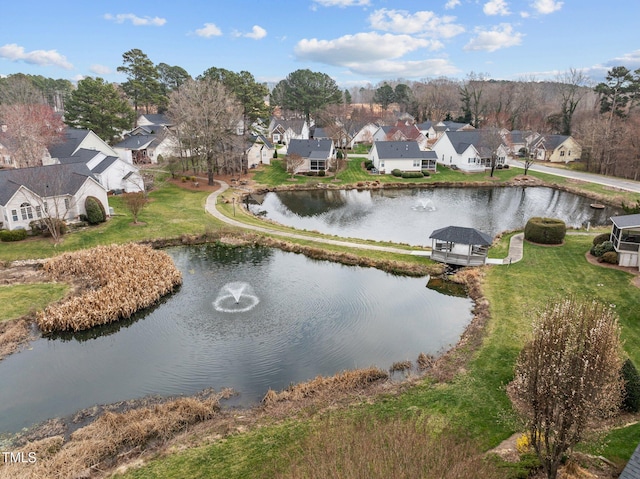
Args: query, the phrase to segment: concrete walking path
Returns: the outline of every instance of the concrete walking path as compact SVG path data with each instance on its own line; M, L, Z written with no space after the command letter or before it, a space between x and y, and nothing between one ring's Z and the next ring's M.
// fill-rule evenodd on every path
M262 233L270 234L320 243L335 245L344 247L387 252L397 254L431 257L431 252L422 250L409 250L398 248L368 244L357 243L344 240L336 240L328 238L322 238L278 230L272 228L247 224L230 218L218 211L216 206L219 196L227 190L229 186L226 182L215 180L222 187L206 197L205 210L217 219L229 225ZM509 257L502 259L487 259L487 264L510 264L521 260L523 253L523 242L524 234L520 233L513 236L510 241Z

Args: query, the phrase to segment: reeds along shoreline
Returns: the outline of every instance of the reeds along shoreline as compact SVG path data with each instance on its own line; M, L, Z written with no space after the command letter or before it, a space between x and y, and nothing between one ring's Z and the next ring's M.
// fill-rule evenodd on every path
M86 250L63 254L47 261L42 268L56 280L84 281L87 289L84 293L57 304L51 305L37 315L37 324L43 332L64 331L78 331L130 317L139 310L151 306L163 296L173 291L175 287L182 283L182 276L167 253L155 250L148 246L131 243L123 245L100 246Z

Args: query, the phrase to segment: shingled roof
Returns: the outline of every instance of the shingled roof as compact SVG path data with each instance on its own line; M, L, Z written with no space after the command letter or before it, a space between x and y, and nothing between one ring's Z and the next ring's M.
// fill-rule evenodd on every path
M454 226L449 226L433 231L429 238L459 244L485 246L491 245L493 240L490 236L473 228Z
M437 160L437 154L433 151L424 151L420 149L418 143L414 141L376 141L374 145L380 159L413 159L417 158L426 159L432 159Z
M640 479L640 443L639 443L627 464L625 468L619 477L619 479Z

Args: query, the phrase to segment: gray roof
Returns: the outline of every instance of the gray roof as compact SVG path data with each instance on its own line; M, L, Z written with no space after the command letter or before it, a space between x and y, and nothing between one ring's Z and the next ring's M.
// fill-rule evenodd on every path
M434 126L433 122L430 120L428 120L424 122L416 125L418 129L422 131L430 129L433 125Z
M122 141L115 145L114 144L114 148L123 148L132 150L136 150L146 148L156 139L156 135L133 135L126 138Z
M144 114L140 116L145 118L148 122L154 125L162 126L171 125L172 123L166 115L162 114Z
M569 138L569 136L563 135L544 135L538 138L537 143L542 145L546 149L553 150L559 146L565 141Z
M101 161L92 169L91 170L92 173L99 174L103 173L110 166L116 161L119 159L116 157L111 156L107 156Z
M90 130L72 128L68 128L65 129L63 141L50 146L48 149L52 158L68 158L72 156L82 142L90 132Z
M378 157L381 159L401 159L405 158L412 159L416 158L427 159L437 159L437 154L433 151L426 151L420 150L418 143L414 141L376 141L374 145L378 153Z
M640 479L640 445L639 443L627 464L625 468L619 477L619 479Z
M18 190L21 184L41 197L48 197L66 195L74 195L89 177L94 178L85 163L69 163L27 168L11 169L0 169L0 204L5 205Z
M454 226L449 226L434 231L429 238L459 244L488 246L492 244L492 238L488 235L473 228Z
M314 139L310 140L292 139L287 148L287 155L294 154L300 155L303 158L323 158L325 159L329 157L331 153L332 140L328 139Z
M469 130L467 131L448 131L444 133L448 137L457 153L462 154L469 146L473 145L482 157L490 157L491 153L488 149L481 146L482 142L482 130Z
M630 215L626 215L611 217L611 221L619 228L629 228L640 227L640 214L632 214Z
M250 138L250 142L251 144L256 143L261 143L265 145L268 149L274 149L274 147L272 143L263 135L259 134L260 135L252 135Z

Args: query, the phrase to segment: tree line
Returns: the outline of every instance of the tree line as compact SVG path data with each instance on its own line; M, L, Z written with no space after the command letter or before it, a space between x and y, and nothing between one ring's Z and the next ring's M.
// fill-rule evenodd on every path
M270 88L247 71L235 72L213 66L194 79L184 68L163 63L156 64L141 50L133 49L124 53L118 71L125 74L127 80L119 84L110 83L99 77L86 77L75 86L66 80L55 80L37 76L17 74L0 79L0 117L6 125L21 115L17 105L46 105L54 111L64 113L64 123L70 126L90 129L109 143L120 141L122 132L133 128L137 116L143 113L166 113L175 121L183 122L180 138L185 146L183 154L212 158L205 145L194 144L203 132L189 137L184 111L186 103L193 107L185 110L212 109L215 105L206 106L187 96L187 91L193 94L193 83L216 82L235 103L232 109L225 101L219 105L220 113L235 113L239 107L239 116L228 129L245 135L260 125L264 131L276 107L282 116L303 118L336 133L369 121L393 123L400 113L408 113L416 122L450 120L471 124L477 128L492 128L572 135L583 145L582 166L590 171L640 180L640 116L636 108L640 99L640 69L633 72L621 65L608 71L605 81L594 85L582 72L572 69L556 77L554 81L538 81L534 78L511 81L493 80L487 74L470 72L464 79L437 78L414 81L399 80L341 90L333 79L326 74L305 69L296 70ZM217 146L227 154L232 145ZM10 141L5 137L5 141L13 147L22 141ZM174 111L178 104L183 111ZM38 128L29 128L29 135ZM225 165L213 165L217 170Z

